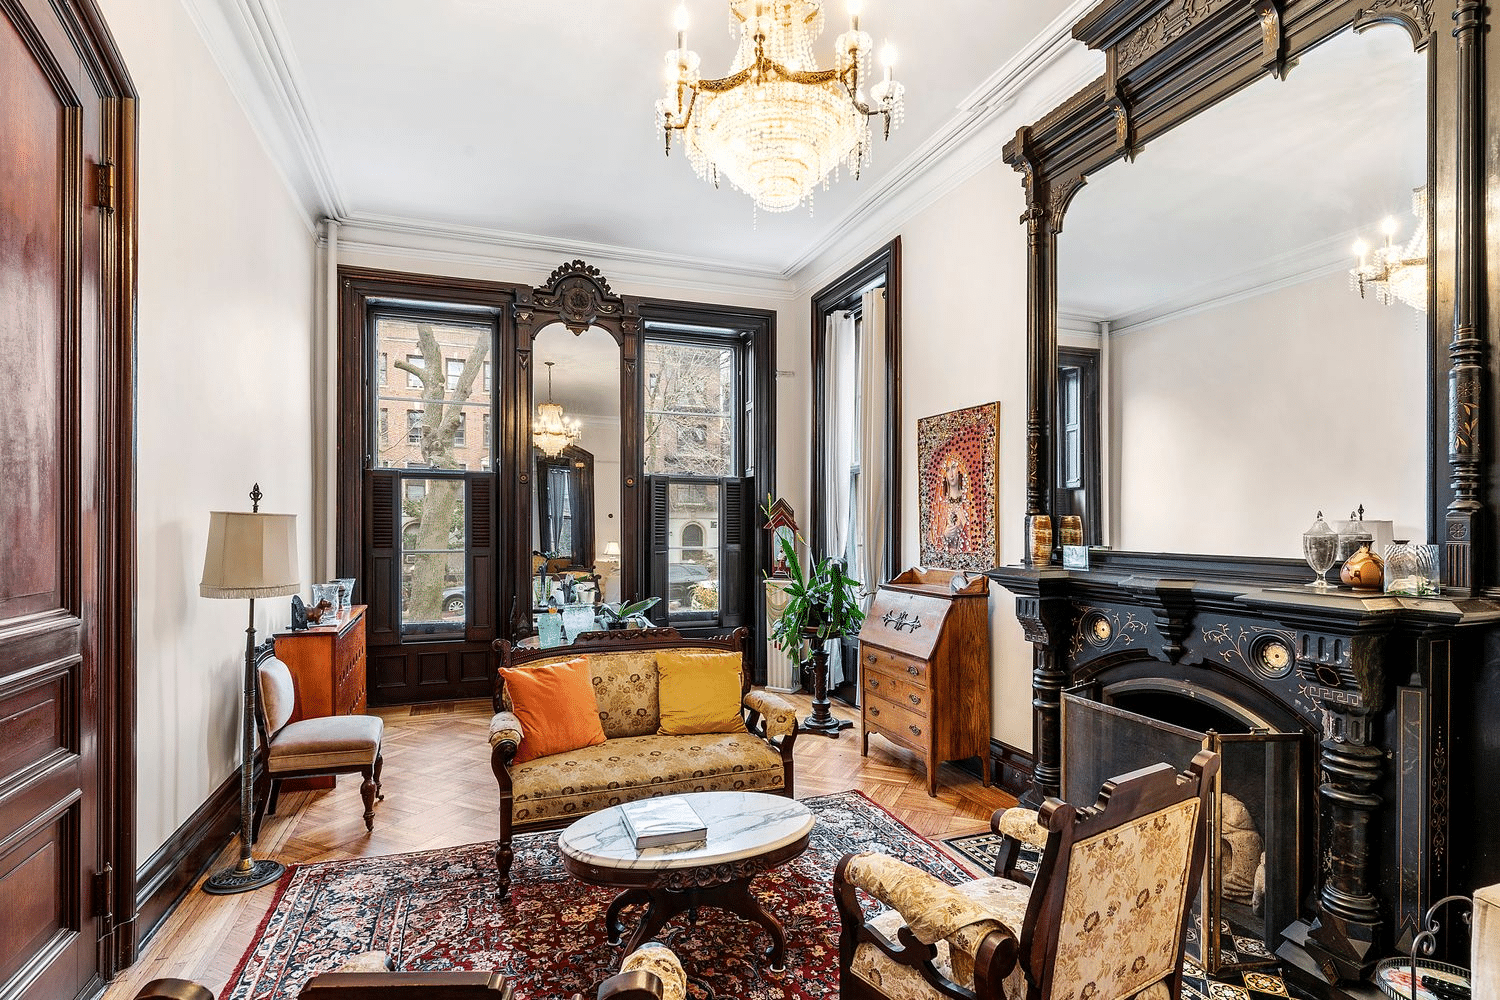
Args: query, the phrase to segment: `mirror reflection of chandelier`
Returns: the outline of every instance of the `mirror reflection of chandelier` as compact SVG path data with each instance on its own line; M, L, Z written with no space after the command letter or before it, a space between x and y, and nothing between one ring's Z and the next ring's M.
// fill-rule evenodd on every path
M732 30L737 20L741 39L728 75L718 79L699 78L699 55L685 47L686 4L677 11L677 47L666 54L667 95L656 103L657 128L670 155L673 132L680 132L696 174L717 186L721 176L752 198L757 209L778 213L811 202L814 188L842 164L857 176L870 157L870 117L883 117L885 138L904 119L903 85L890 77L895 50L887 44L881 54L885 77L864 93L869 73L870 36L859 29L859 0L848 0L852 27L837 38L834 69L817 70L811 46L824 27L821 0L729 0Z
M579 420L565 418L562 406L552 401L552 367L556 362L545 362L548 370L548 401L538 405L532 429L534 446L550 457L560 455L565 448L578 440L581 432Z
M1396 218L1388 218L1381 224L1385 243L1372 252L1362 239L1352 249L1361 261L1358 266L1350 270L1350 287L1358 289L1362 298L1371 293L1381 303L1387 305L1400 301L1420 311L1426 311L1428 299L1427 274L1428 248L1426 188L1420 187L1413 191L1412 207L1418 223L1409 241L1402 246L1393 242L1398 226Z

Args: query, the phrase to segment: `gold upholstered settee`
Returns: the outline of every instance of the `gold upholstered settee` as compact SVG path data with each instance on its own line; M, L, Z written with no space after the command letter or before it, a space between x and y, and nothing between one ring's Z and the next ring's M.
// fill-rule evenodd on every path
M670 628L583 633L572 645L543 649L520 649L501 639L494 644L498 657L493 700L495 711L489 730L492 768L500 791L500 835L495 851L502 899L509 893L514 833L564 827L580 817L620 803L650 797L700 791L758 791L793 796L793 747L798 727L793 705L777 694L750 690L750 674L743 660L744 629L712 639L686 639ZM516 758L525 734L505 692L501 671L557 664L586 655L604 743L517 763ZM742 731L689 735L660 735L657 655L669 649L739 654Z

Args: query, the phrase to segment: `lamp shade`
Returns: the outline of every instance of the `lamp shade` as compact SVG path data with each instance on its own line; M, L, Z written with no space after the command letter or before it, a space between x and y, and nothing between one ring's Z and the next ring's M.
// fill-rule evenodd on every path
M212 511L200 595L209 598L261 598L295 594L300 588L294 514L279 514Z
M618 541L609 541L605 543L603 557L617 559L621 556L621 549Z

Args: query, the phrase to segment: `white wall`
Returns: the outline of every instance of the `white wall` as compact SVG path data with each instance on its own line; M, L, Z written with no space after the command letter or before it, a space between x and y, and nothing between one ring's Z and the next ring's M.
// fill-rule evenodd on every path
M148 858L237 767L246 601L203 600L197 594L210 509L247 510L251 484L260 481L266 511L296 512L304 573L311 567L311 372L314 252L311 230L267 156L178 0L101 0L102 7L140 96L140 200L137 459L138 864ZM288 598L257 602L258 639L288 620Z
M1351 292L1343 269L1267 293L1109 337L1112 464L1120 485L1111 544L1123 549L1301 558L1301 535L1320 508L1331 523L1363 504L1369 519L1395 520L1395 537L1426 541L1427 343L1423 316L1404 304L1385 306Z

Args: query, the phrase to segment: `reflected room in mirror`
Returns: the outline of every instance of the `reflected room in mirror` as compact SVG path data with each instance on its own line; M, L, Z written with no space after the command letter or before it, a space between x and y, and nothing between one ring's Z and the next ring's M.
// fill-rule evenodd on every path
M1302 58L1283 81L1268 76L1143 146L1134 162L1115 161L1091 177L1072 202L1058 244L1059 347L1098 353L1099 536L1086 541L1128 551L1300 558L1302 533L1320 508L1339 518L1363 504L1370 518L1394 521L1396 538L1426 540L1429 325L1426 307L1427 63L1403 29L1382 24L1360 33L1344 31ZM1383 282L1373 269L1385 219L1392 219L1391 256L1421 255L1414 268ZM1090 436L1058 433L1059 468ZM1355 274L1357 241L1367 244L1364 278ZM1058 502L1072 503L1063 474Z
M597 326L577 335L559 323L542 329L533 340L532 439L533 443L532 530L533 570L531 597L536 612L546 614L548 608L561 608L565 614L564 630L575 632L593 629L591 607L602 600L618 600L618 574L602 578L596 565L601 554L598 540L618 539L621 514L621 367L619 346L611 334Z

